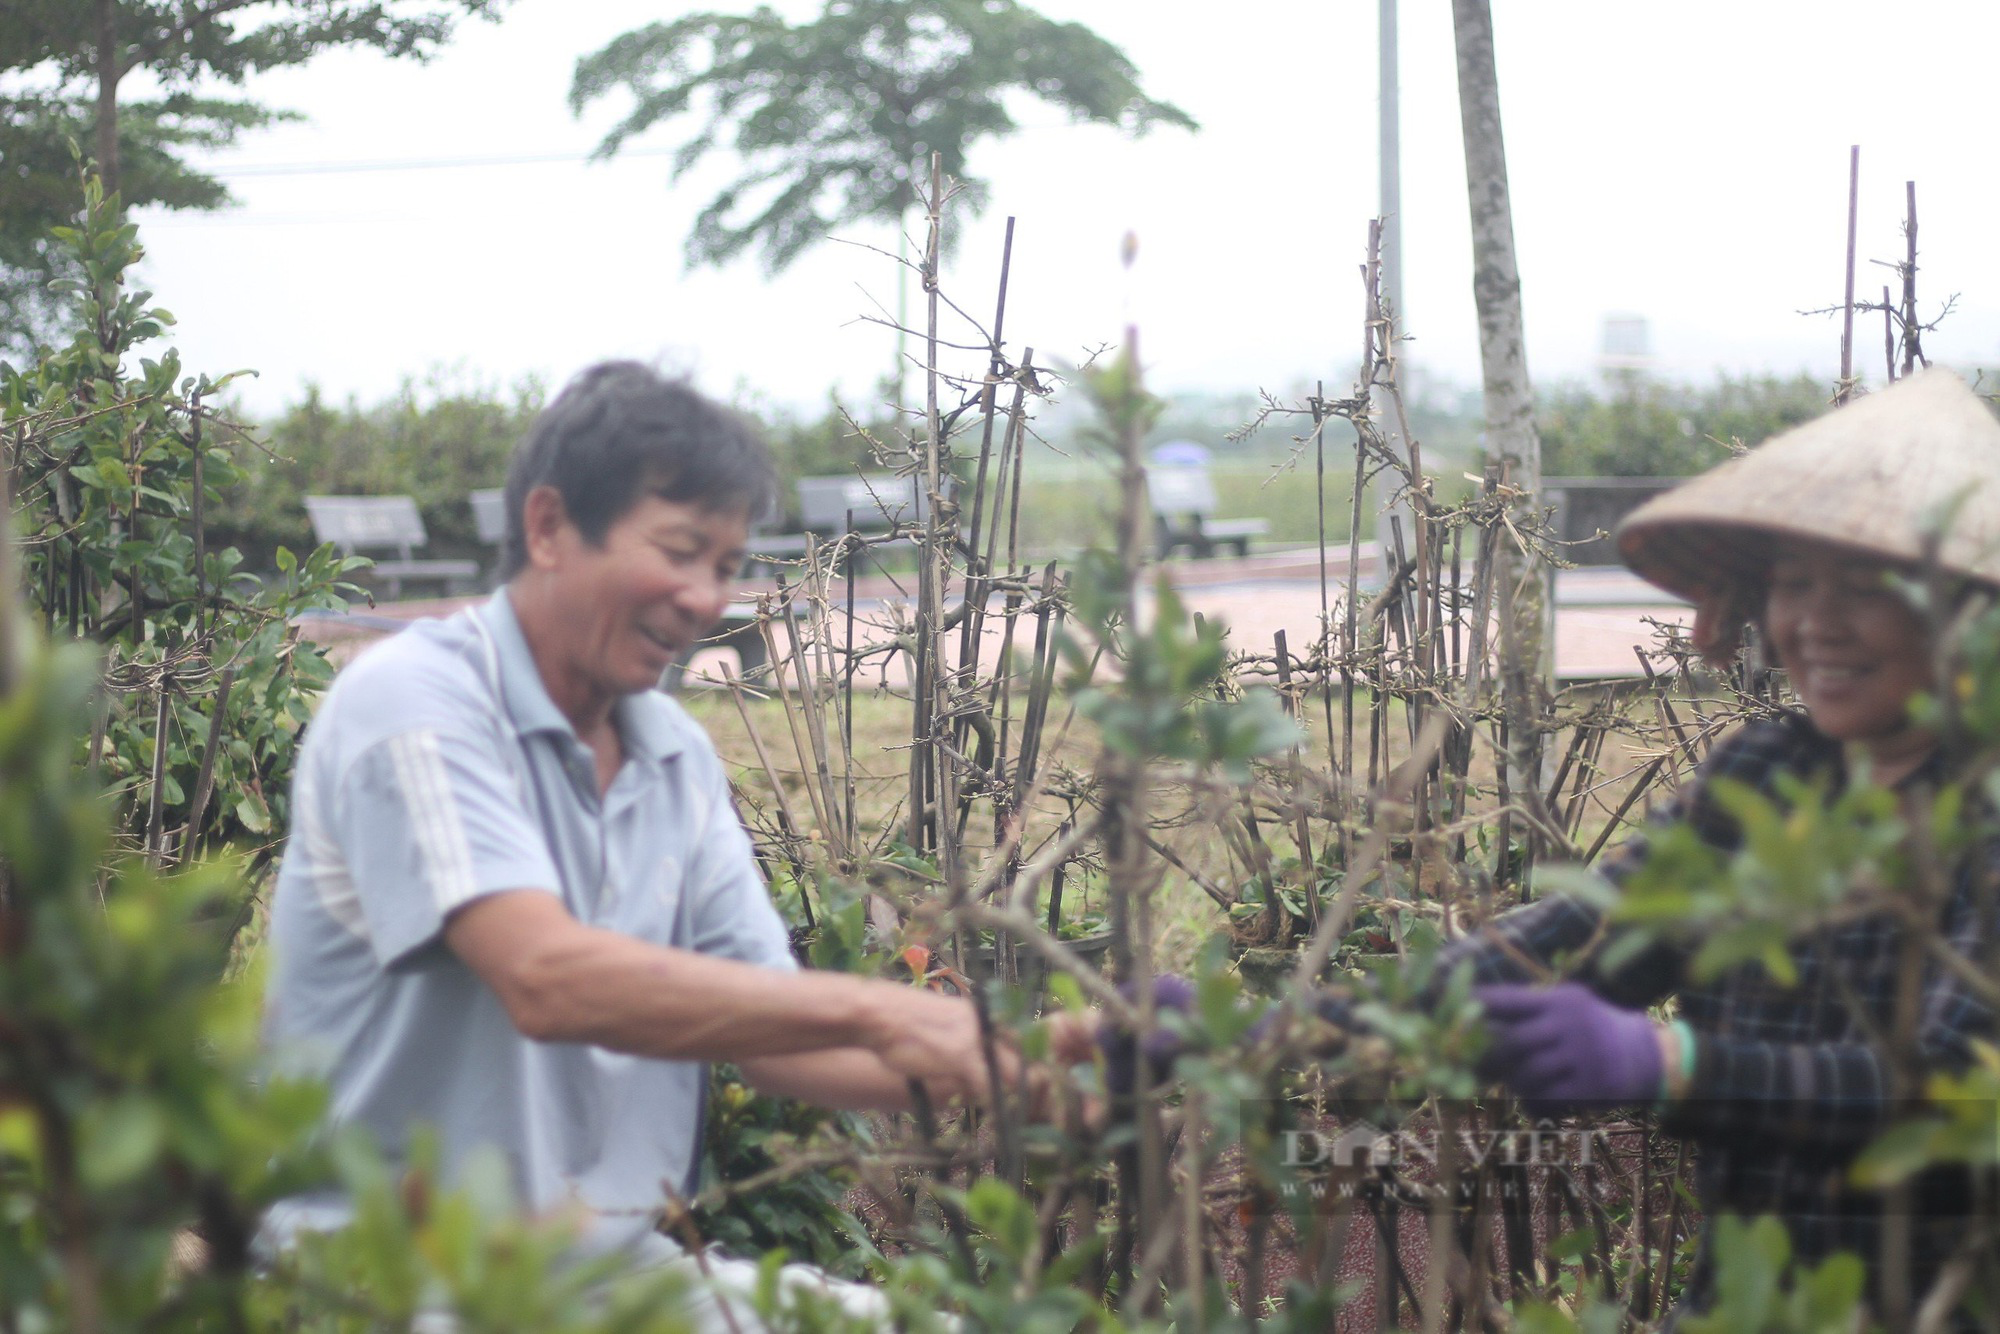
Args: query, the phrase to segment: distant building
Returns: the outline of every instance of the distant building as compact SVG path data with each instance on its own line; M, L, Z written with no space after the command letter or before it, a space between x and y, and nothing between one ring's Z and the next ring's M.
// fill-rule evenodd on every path
M1645 316L1627 313L1613 313L1603 316L1598 366L1600 373L1609 379L1624 375L1649 372L1655 367L1649 322Z

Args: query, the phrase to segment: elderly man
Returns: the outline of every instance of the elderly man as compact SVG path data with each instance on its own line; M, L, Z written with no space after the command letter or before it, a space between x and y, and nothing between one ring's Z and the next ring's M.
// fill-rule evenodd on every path
M541 415L517 451L508 479L504 587L482 605L407 629L343 671L314 721L298 767L293 834L273 901L269 1041L330 1081L335 1119L367 1127L393 1161L421 1125L439 1133L447 1172L483 1146L501 1151L527 1208L581 1215L586 1251L624 1250L638 1263L673 1261L679 1252L649 1226L664 1183L692 1192L708 1060L734 1061L758 1089L836 1108L903 1109L919 1084L939 1103L976 1101L988 1093L977 1022L970 1004L901 985L797 970L708 737L655 682L719 618L745 551L750 518L769 504L775 484L768 453L741 421L686 387L629 362L586 370ZM276 1241L346 1221L347 1202L330 1194L286 1202L267 1222Z

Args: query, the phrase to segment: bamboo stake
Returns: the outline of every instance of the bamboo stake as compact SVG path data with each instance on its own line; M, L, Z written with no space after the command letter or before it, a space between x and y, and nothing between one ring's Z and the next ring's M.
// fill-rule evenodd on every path
M150 775L149 805L142 850L148 862L157 867L163 856L162 824L164 797L164 777L168 744L169 705L172 686L171 677L163 675L159 683L154 735L154 750Z
M1886 380L1893 384L1897 375L1896 344L1896 314L1891 298L1891 290L1889 284L1883 284L1881 308L1883 316L1885 365Z
M1015 219L1008 218L987 372L981 388L980 405L983 421L975 484L972 490L972 518L966 533L967 566L955 690L968 695L975 689L986 608L993 573L991 557L980 559L980 544L987 507L988 473L994 433L996 388L1004 365L1002 339ZM969 716L960 715L953 729L954 746L963 752L971 722ZM997 489L1004 490L1008 440L1003 434ZM997 533L1000 506L996 497L991 529ZM969 803L957 811L961 826L969 811Z
M196 584L195 628L197 639L205 638L211 623L205 579L206 548L203 420L201 409L201 395L197 392L191 399L190 439L192 475L192 533L194 548L194 572ZM191 821L190 830L195 827Z
M853 514L850 510L846 517L847 530L836 549L840 553L845 585L845 658L842 671L842 741L846 758L843 765L845 829L848 847L859 848L859 836L856 808L853 725L853 684L856 667L854 636L856 609L856 549L847 541L853 530Z
M840 823L836 817L840 808L833 791L830 760L826 747L826 732L818 694L818 680L811 669L807 639L795 614L793 592L781 577L779 581L778 613L784 621L793 676L791 697L797 708L787 710L788 723L792 728L795 739L802 734L806 744L797 752L822 835L834 847ZM835 847L836 854L845 856L847 850ZM806 594L811 607L810 590L801 589Z
M744 685L733 669L726 664L723 668L724 679L773 795L781 832L794 843L803 842L803 835L778 772L772 762L760 731L748 710Z
M798 619L789 602L784 603L800 689L801 708L813 750L815 780L821 788L821 806L828 814L824 838L840 860L852 860L856 852L847 840L841 798L835 788L822 689L835 679L830 656L831 627L825 598L826 580L817 545L808 551L805 583L801 587L807 605L807 634L801 639ZM843 767L851 770L853 757L851 747L842 750Z
M1294 807L1294 835L1300 867L1301 885L1304 895L1308 926L1316 927L1319 915L1318 888L1318 869L1313 850L1308 812L1300 796L1305 786L1303 743L1291 749L1291 767ZM1274 633L1274 647L1281 698L1288 712L1295 717L1300 712L1298 701L1292 690L1292 675L1285 631L1281 628Z
M1856 382L1853 374L1852 347L1857 243L1859 144L1850 148L1850 172L1840 374L1840 378L1833 401L1836 406L1847 403Z
M759 623L766 645L776 695L782 699L786 696L785 658L777 652L771 616L764 616ZM802 772L811 752L811 742L803 733L797 709L787 708L784 712L787 725ZM804 785L817 827L824 831L829 827L828 813L820 805L821 792L817 784L807 780ZM781 579L779 597L788 597ZM793 694L803 689L803 684L794 684Z
M1029 698L1024 708L1020 749L1015 774L1013 809L1019 811L1039 766L1041 741L1055 670L1053 635L1060 625L1061 605L1056 596L1057 582L1056 563L1052 560L1045 569L1041 596L1036 614L1037 623Z
M1319 596L1319 655L1323 661L1330 656L1332 618L1329 597L1325 484L1325 436L1324 389L1321 383L1309 401L1315 462L1315 514ZM1322 676L1324 717L1327 740L1329 766L1333 764L1338 753L1335 745L1331 673Z
M979 584L980 596L968 592L966 651L968 656L976 650L984 625L988 592L993 584L991 572L995 569L999 531L998 512L1000 498L1006 495L1010 480L1018 485L1020 434L1024 428L1023 405L1026 386L1017 378L1008 415L1009 427L1003 436L996 482L995 517L987 532L987 544L980 567L987 573ZM1018 523L1018 488L1010 506L1009 545L1005 570L1009 577L1013 576L1014 559L1013 542ZM1034 350L1031 346L1024 351L1023 372L1032 367ZM977 535L969 540L969 549L977 551ZM1015 465L1010 469L1010 454L1014 455Z
M17 443L11 459L0 459L0 700L11 698L20 681L25 602L22 590L22 571L14 522L15 470L26 446L27 428L22 424L17 433ZM0 893L4 893L11 877L0 868ZM94 738L91 749L93 769L102 742ZM0 898L0 921L4 921L7 903ZM101 737L102 722L97 727Z
M1667 763L1667 757L1663 755L1654 760L1643 770L1633 786L1591 846L1580 860L1587 864L1594 861L1597 855L1618 829L1625 816L1644 794Z
M180 855L184 860L195 852L202 822L212 790L216 763L225 727L226 711L235 675L234 667L226 667L220 675L213 705L211 719L195 786L187 824L183 832Z
M919 558L915 724L919 732L913 737L911 811L913 846L922 848L925 830L948 883L955 883L956 865L950 866L943 784L948 763L941 750L939 724L945 705L941 698L948 676L940 657L944 591L942 423L939 400L938 290L943 198L940 154L930 157L930 188L926 207L927 239L921 275L926 297L925 445L920 463L929 506ZM960 969L969 962L961 950Z
M1905 227L1906 255L1902 270L1903 349L1902 374L1906 376L1912 373L1919 362L1924 360L1920 349L1921 327L1918 316L1916 290L1918 221L1914 180L1906 182L1907 209Z
M1341 806L1342 811L1341 858L1343 867L1351 867L1354 850L1350 825L1359 812L1354 808L1352 792L1354 772L1354 673L1358 665L1357 618L1359 604L1360 538L1366 480L1365 442L1357 429L1355 446L1356 458L1351 506L1341 668L1342 693Z
M982 435L974 488L972 516L967 531L967 550L977 553L985 511L987 474L994 426L995 390L1004 364L1003 335L1012 248L1016 219L1010 215L1006 223L987 375L981 391ZM1005 445L1003 437L1002 458L1004 467Z

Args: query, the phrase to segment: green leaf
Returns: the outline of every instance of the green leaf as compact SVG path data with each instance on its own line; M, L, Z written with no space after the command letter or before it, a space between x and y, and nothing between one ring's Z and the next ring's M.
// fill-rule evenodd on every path
M1905 1180L1932 1163L1941 1125L1937 1120L1927 1118L1904 1121L1892 1126L1868 1146L1854 1161L1849 1172L1850 1178L1858 1185L1877 1188L1886 1187Z
M1616 933L1596 958L1595 965L1601 976L1614 976L1658 942L1656 936L1651 932L1636 929Z
M1857 1256L1843 1252L1830 1257L1801 1282L1795 1296L1795 1327L1803 1331L1846 1330L1854 1327L1854 1313L1861 1300L1866 1276L1864 1265Z
M235 816L245 829L258 834L269 833L271 826L270 812L262 797L253 790L244 793L237 801L234 808Z
M41 1138L39 1121L33 1112L22 1106L11 1106L0 1111L0 1152L32 1166L39 1163L41 1156Z
M151 1169L164 1143L166 1124L158 1106L145 1094L131 1093L91 1106L80 1120L80 1169L87 1184L96 1189L110 1189L124 1185Z
M968 1219L995 1242L1007 1258L1018 1263L1026 1259L1035 1246L1039 1229L1034 1209L1008 1185L996 1178L986 1177L973 1184L966 1193L965 1206Z
M1595 1244L1596 1234L1593 1228L1583 1227L1566 1231L1553 1239L1547 1244L1546 1253L1550 1258L1559 1261L1575 1260L1589 1253Z
M1708 982L1737 965L1755 960L1761 962L1774 980L1785 986L1796 985L1796 968L1784 948L1788 933L1784 924L1778 921L1752 921L1717 932L1699 949L1690 965L1691 973L1698 982Z
M1558 863L1536 868L1535 887L1538 898L1559 893L1600 909L1610 909L1620 901L1619 891L1603 874L1588 866Z
M1522 1302L1514 1308L1514 1330L1519 1334L1577 1334L1577 1326L1566 1313L1554 1305L1538 1302Z
M1618 1305L1604 1301L1593 1301L1584 1311L1581 1323L1582 1334L1620 1334L1626 1327L1625 1313Z
M1066 972L1052 971L1048 979L1048 986L1052 996L1062 1010L1078 1013L1088 1008L1081 986L1073 976Z

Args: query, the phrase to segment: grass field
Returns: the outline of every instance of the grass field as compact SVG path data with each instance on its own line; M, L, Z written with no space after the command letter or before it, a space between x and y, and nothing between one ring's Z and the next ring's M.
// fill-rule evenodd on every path
M1329 457L1322 489L1310 453L1295 462L1282 460L1217 463L1210 470L1219 501L1213 519L1262 518L1271 525L1262 543L1268 546L1311 545L1318 537L1323 502L1326 541L1331 545L1347 542L1352 515L1353 463L1351 453L1342 458ZM1022 493L1020 524L1022 550L1031 556L1071 553L1091 545L1110 545L1114 538L1117 488L1110 470L1092 461L1051 457L1030 461ZM1388 497L1380 483L1372 486L1363 506L1362 538L1375 537L1376 516ZM1464 479L1455 474L1434 479L1434 488L1440 501L1454 500L1468 488Z
M1021 504L1021 539L1025 550L1038 553L1072 551L1094 543L1107 544L1113 539L1118 498L1116 482L1108 470L1088 462L1054 459L1028 469ZM1312 542L1316 537L1318 501L1310 459L1302 467L1286 468L1276 464L1228 464L1210 468L1219 501L1215 518L1264 518L1270 525L1267 542L1290 545ZM1328 541L1345 541L1350 519L1352 472L1326 478L1325 499Z
M1223 827L1242 828L1241 788L1198 784L1170 775L1161 776L1147 799L1159 839L1188 870L1166 865L1157 898L1154 942L1160 967L1187 969L1209 941L1226 930L1227 916L1193 876L1234 895L1258 875L1247 859L1261 846L1276 867L1296 857L1296 843L1280 808L1292 786L1288 764L1269 770L1254 835L1224 836ZM806 784L811 762L801 760L793 729L803 716L791 700L747 697L742 712L725 690L701 690L683 697L692 714L707 728L746 801L753 824L770 822L771 782L750 732L754 729L801 826L814 827ZM905 698L856 690L853 744L858 844L881 848L900 836L907 793L911 707ZM1096 736L1081 718L1059 728L1064 712L1059 700L1051 714L1049 755L1055 776L1029 821L1024 844L1030 851L1052 836L1086 794L1097 752ZM1614 735L1601 758L1603 787L1591 798L1581 837L1595 839L1647 757L1629 738ZM1317 703L1306 710L1306 741L1299 758L1308 783L1328 772L1325 715ZM1063 915L1088 915L1102 906L1094 874L1071 878ZM1392 705L1385 718L1392 759L1408 750L1401 705ZM967 829L975 866L993 846L992 829L977 815ZM1490 793L1491 776L1481 765L1471 779ZM1365 706L1360 711L1358 741L1365 755L1367 728ZM831 738L835 776L841 775L838 737ZM1315 817L1315 838L1328 827Z

